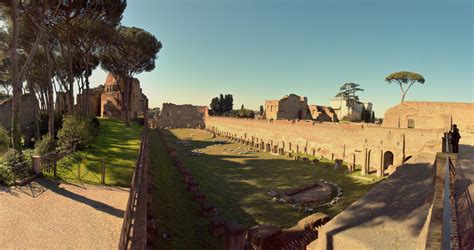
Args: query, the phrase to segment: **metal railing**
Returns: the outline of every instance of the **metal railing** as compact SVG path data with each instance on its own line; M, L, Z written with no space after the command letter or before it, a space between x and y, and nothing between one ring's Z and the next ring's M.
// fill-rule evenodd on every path
M145 249L147 242L147 222L148 180L149 151L148 140L148 129L145 125L142 135L139 153L131 183L129 197L124 215L124 218L119 243L119 249Z

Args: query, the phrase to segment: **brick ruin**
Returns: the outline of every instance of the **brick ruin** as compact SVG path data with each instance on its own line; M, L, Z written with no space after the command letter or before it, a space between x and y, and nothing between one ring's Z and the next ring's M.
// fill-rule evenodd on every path
M274 121L217 117L209 117L206 121L206 128L220 135L228 137L248 145L267 151L280 154L290 153L305 154L333 160L340 159L348 162L350 166L361 165L364 176L370 172L376 172L381 175L393 172L393 168L402 164L408 157L416 155L424 150L428 151L439 150L441 147L439 138L443 135L443 129L411 129L389 128L374 125L326 123L322 124L314 121L278 120Z
M296 120L294 119L303 120L313 120L322 122L325 121L333 122L337 122L338 120L337 116L334 111L331 107L315 105L308 105L308 101L306 97L302 97L294 94L290 94L278 100L266 100L264 106L265 110L263 116L264 117L269 120Z
M460 130L470 131L474 131L474 103L458 103L436 102L404 102L393 107L387 110L384 116L383 125L385 127L415 128L426 129L432 129L432 128L449 130L452 124L457 124Z
M109 73L104 84L90 90L86 93L87 89L81 94L77 94L77 99L76 110L85 112L84 99L88 97L87 112L88 113L95 116L104 117L112 117L124 120L125 119L124 104L122 95L120 90L125 90L125 84L123 80L116 80L111 73ZM132 86L129 90L129 107L128 107L130 119L137 118L144 115L144 111L148 108L148 99L143 93L138 79L133 78ZM67 113L68 98L67 94L63 92L58 92L56 96L56 111L62 113Z
M208 108L205 106L182 105L178 105L170 103L164 103L160 113L159 114L156 119L156 126L160 128L206 128L206 120L208 117Z

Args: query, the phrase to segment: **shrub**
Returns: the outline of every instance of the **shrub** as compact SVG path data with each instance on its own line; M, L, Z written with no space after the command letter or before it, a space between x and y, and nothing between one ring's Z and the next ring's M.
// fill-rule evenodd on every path
M358 114L355 113L352 113L348 114L349 115L343 117L342 120L343 121L356 122L360 122L361 120Z
M83 116L77 115L72 115L74 116L67 117L63 119L63 124L62 128L58 132L59 143L62 148L76 150L81 149L86 147L93 142L95 137L99 132L99 124L98 120L94 122L94 118L90 117Z
M40 115L39 123L40 131L40 135L42 136L46 134L48 134L49 118L48 114L44 113L43 113L41 114ZM57 113L55 114L54 123L55 133L55 137L57 140L57 135L58 131L62 128L63 118L62 114L61 113Z
M55 150L57 145L55 139L48 135L44 135L42 139L37 141L35 144L34 154L37 155L43 155L47 153L51 152Z
M8 147L10 143L10 138L9 134L7 130L1 126L0 127L0 147L4 147L8 148Z
M29 175L32 171L31 164L31 151L26 150L22 155L17 151L13 149L9 149L3 156L3 158L0 164L0 179L7 184L11 184L14 180L14 178L23 178Z

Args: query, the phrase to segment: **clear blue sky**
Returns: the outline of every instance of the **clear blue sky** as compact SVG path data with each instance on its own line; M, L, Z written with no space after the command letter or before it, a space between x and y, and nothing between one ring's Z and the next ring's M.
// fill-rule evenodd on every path
M310 104L329 105L329 100L337 93L339 86L346 82L357 82L366 90L359 95L361 100L373 102L377 117L382 117L384 110L400 102L400 91L398 86L385 84L384 77L393 72L404 70L418 72L426 78L426 84L412 87L405 100L474 102L473 59L473 5L471 0L411 0L324 1L270 0L253 1L247 0L186 0L129 0L123 19L123 25L140 27L154 34L164 44L154 71L138 75L145 93L150 100L150 107L160 106L164 102L183 104L209 105L211 98L221 93L229 93L234 95L234 108L240 108L241 104L256 109L268 99L277 99L289 93L307 96ZM105 73L96 69L91 80L97 85L105 82Z

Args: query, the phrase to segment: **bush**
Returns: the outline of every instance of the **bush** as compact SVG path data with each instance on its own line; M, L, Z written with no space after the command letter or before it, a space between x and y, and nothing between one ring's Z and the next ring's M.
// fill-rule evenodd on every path
M73 115L63 119L63 124L62 128L58 132L59 143L62 148L75 150L82 149L86 147L93 142L96 135L98 135L99 131L100 122L98 120L94 122L94 118L90 117L83 116L77 115Z
M1 126L0 127L0 147L4 147L8 148L10 144L10 138L9 134L7 130Z
M348 114L349 115L343 117L342 120L343 121L356 122L360 122L361 120L359 116L355 113L352 113Z
M55 150L57 145L56 141L51 136L47 135L44 135L42 139L37 141L35 144L34 154L37 155L43 155L47 153L51 152Z
M3 155L3 159L0 163L0 181L5 182L3 183L9 184L13 183L15 178L23 178L27 176L32 172L31 163L31 151L26 151L22 154L15 150L10 149Z
M39 123L40 131L40 135L42 136L46 134L48 134L49 118L48 114L44 113L43 113L41 114L40 115ZM57 113L55 114L54 123L55 133L55 137L57 140L57 135L59 130L62 128L63 118L62 114L61 113Z

